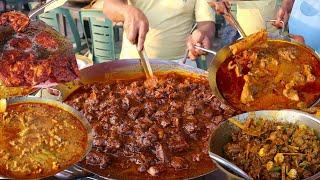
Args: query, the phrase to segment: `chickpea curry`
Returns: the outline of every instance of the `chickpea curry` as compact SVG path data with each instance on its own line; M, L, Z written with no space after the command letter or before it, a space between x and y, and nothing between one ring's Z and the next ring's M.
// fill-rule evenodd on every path
M87 146L87 132L84 126L78 119L68 112L62 109L43 103L28 103L9 104L5 113L0 113L0 175L5 177L21 179L29 179L40 178L52 175L66 168L80 160L85 153Z
M312 129L303 124L294 124L262 119L254 119L249 117L242 125L234 122L241 130L233 133L231 142L225 145L224 148L225 157L246 172L254 179L304 179L314 175L320 171L320 136Z
M315 55L305 48L285 42L275 41L267 41L259 43L248 49L231 56L222 63L217 73L217 86L222 95L232 106L241 110L248 111L263 109L278 109L289 108L298 109L308 107L314 103L320 97L320 64Z

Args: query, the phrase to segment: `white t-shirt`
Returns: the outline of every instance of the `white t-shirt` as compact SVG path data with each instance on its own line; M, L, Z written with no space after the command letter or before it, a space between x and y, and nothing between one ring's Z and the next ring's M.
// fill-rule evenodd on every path
M149 21L149 31L146 38L145 45L145 50L150 59L179 59L184 57L187 48L186 45L186 39L190 33L194 22L209 21L214 21L214 12L208 4L206 0L128 0L128 3L142 10L148 19ZM125 32L124 34L122 48L120 59L140 58L137 52L136 46L131 44L127 39Z

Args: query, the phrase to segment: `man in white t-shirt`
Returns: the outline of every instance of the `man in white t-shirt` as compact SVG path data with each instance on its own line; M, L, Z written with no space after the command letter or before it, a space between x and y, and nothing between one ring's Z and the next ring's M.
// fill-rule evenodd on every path
M194 59L205 53L203 51L197 50L192 46L197 45L202 46L205 48L210 48L212 38L214 34L214 13L208 4L206 0L127 0L105 0L104 5L104 12L108 18L115 22L124 22L124 30L125 30L120 58L122 59L131 58L139 58L136 46L136 44L139 50L144 48L150 59L155 59L178 60L183 58L188 47L189 50L189 58ZM190 35L192 27L195 22L197 23L197 29Z

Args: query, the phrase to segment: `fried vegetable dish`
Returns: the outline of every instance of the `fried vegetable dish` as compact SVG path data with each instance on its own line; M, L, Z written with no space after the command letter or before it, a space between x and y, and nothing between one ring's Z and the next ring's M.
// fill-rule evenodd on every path
M308 107L318 99L320 95L320 63L310 50L300 46L291 44L289 42L267 41L266 42L258 44L248 49L231 56L223 62L217 72L217 77L216 81L219 90L224 97L232 106L244 111L250 111L262 109L276 109L291 108L295 109Z
M82 87L76 91L67 99L66 103L81 111L90 122L94 130L93 150L86 157L86 161L81 163L85 168L108 177L113 177L118 179L135 178L145 178L152 179L168 177L172 179L194 177L213 170L214 166L208 155L208 139L213 129L225 118L234 115L234 110L222 103L212 94L207 80L203 77L194 77L173 73L158 75L156 84L143 79L121 80L113 82L90 84Z
M50 105L37 103L22 103L8 106L6 112L0 114L0 175L4 177L8 177L16 179L31 179L44 177L55 174L75 163L81 159L85 152L87 147L87 131L80 121L68 112Z
M253 119L249 117L244 124L235 123L241 130L233 133L231 142L224 146L225 157L231 161L255 179L303 179L312 176L320 171L320 136L313 130L302 124L295 124L259 119ZM232 120L234 123L236 120Z

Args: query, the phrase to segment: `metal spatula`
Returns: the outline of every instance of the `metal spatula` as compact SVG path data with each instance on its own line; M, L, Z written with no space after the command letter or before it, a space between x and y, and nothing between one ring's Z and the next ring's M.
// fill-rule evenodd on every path
M51 10L61 6L65 4L68 1L66 0L52 0L38 7L35 7L37 8L31 10L28 15L30 19L31 19L37 16L38 15Z

